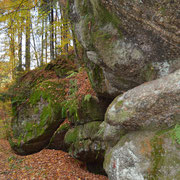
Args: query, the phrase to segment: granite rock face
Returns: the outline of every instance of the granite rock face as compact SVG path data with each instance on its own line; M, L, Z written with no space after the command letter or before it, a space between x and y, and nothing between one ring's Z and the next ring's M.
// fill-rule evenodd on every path
M110 180L140 180L155 179L159 180L164 179L180 179L180 150L179 152L180 145L178 144L172 139L170 130L165 131L167 132L160 133L149 131L133 132L126 135L119 141L117 145L113 147L110 151L106 152L104 164L104 167L107 173Z
M179 13L173 9L180 6L179 1L162 1L160 2L156 0L144 1L134 0L136 1L108 0L69 0L69 15L74 25L76 34L78 39L85 49L89 60L87 64L91 78L94 83L94 89L101 95L105 94L113 97L119 95L119 94L143 83L149 81L162 77L171 73L180 68L180 61L179 44L180 40L179 35L179 20L178 22ZM96 76L95 76L97 68L100 73Z
M168 178L173 179L180 179L179 164L179 152L180 145L176 141L176 137L174 140L174 126L180 124L180 70L178 70L169 75L159 79L146 83L134 88L119 96L113 101L107 110L104 122L100 126L101 137L108 145L108 149L105 156L104 167L108 176L112 180L133 180L157 179L159 180ZM180 129L176 129L177 133L178 133Z
M110 136L115 136L119 134L124 134L130 131L139 130L148 130L146 129L156 130L165 128L170 127L180 122L180 70L177 71L165 77L143 84L128 91L122 95L118 96L111 104L108 108L106 113L105 120L104 133L104 137L107 141L109 137L111 139L114 138ZM116 134L109 133L113 127L116 127Z

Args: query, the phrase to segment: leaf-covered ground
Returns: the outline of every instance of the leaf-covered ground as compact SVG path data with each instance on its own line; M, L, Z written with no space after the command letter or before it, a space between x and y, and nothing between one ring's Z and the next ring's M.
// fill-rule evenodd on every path
M1 102L0 104L0 180L57 180L107 180L108 178L104 176L96 175L88 172L84 163L72 158L69 154L62 151L60 151L45 149L38 153L27 156L18 156L12 151L8 141L6 139L6 128L4 123L6 118L8 120L7 108L4 104L3 107Z
M27 156L19 156L13 153L7 140L0 139L0 180L39 180L43 179L56 180L107 180L107 177L90 173L86 169L85 164L71 157L66 153L62 151L51 150L45 149L38 153Z

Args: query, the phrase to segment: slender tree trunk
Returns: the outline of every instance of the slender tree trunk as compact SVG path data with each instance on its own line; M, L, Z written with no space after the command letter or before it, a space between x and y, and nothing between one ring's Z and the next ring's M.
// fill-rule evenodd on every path
M43 55L44 45L44 19L42 19L42 30L41 34L42 32L41 39L41 55L40 66L44 65L43 64L43 60L44 54Z
M53 5L51 1L51 6L50 21L50 56L51 60L54 60L54 14Z
M27 11L26 24L26 47L25 58L25 62L26 70L29 71L30 69L30 29L31 25L30 20L30 10Z
M68 27L68 23L67 12L66 11L65 4L61 4L61 9L60 7L61 11L61 17L63 24L62 23L61 37L61 41L64 42L62 41L67 40ZM63 50L66 54L67 56L68 54L68 45L69 47L68 43L66 43L63 48Z
M57 28L57 24L55 27L55 56L57 59L57 53L58 55L57 50L57 31L58 33ZM57 7L56 9L56 15L55 22L58 22L58 16Z
M16 71L15 73L15 46L14 42L15 44L14 34L13 30L11 30L10 37L10 59L12 71L12 79L14 79Z
M20 25L20 29L18 29L18 58L19 60L18 71L22 71L23 70L22 65L22 25Z
M39 67L39 63L38 54L36 47L36 43L33 29L32 27L32 33L33 47L35 52L35 56L37 65L37 67Z
M47 19L46 17L45 24L45 28L46 26L45 31L45 57L46 63L47 65L48 51L47 52L48 45L48 38L47 25Z

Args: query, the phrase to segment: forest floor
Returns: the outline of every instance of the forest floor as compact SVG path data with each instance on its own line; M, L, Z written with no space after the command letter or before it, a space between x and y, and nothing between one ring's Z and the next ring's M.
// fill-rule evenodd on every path
M91 173L87 171L86 166L84 163L71 157L68 153L59 150L55 150L45 149L37 153L31 155L25 156L20 156L15 154L10 147L9 143L6 139L6 129L2 119L8 118L4 111L2 107L0 107L0 180L108 180L108 178L104 176L100 175L96 175Z
M91 173L86 170L85 164L77 160L72 158L69 154L59 150L53 150L45 149L35 154L30 155L26 156L19 156L15 154L11 149L8 141L4 139L0 139L0 179L3 180L108 180L108 178L104 176L100 175L96 175Z

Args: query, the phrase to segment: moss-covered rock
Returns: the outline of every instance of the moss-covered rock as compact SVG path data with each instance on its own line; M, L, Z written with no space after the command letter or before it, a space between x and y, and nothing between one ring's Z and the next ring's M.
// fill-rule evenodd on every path
M106 147L102 140L101 142L95 138L96 136L94 135L98 132L99 128L99 124L100 126L101 122L96 121L94 122L90 122L83 125L77 126L76 127L69 130L68 131L65 136L64 140L65 142L69 147L69 153L74 157L87 162L101 162L102 164L104 157L104 152Z
M86 95L82 100L78 109L78 114L79 120L75 123L78 124L83 124L94 121L102 121L104 120L105 108L102 103L101 104L97 98L90 95Z
M94 88L99 95L115 97L119 94L145 82L153 80L169 74L180 68L179 53L178 45L180 40L178 36L178 13L174 13L174 8L179 7L179 2L174 0L172 4L170 1L151 1L143 2L135 0L136 1L102 0L85 0L81 1L77 0L69 0L69 14L71 19L74 24L76 34L78 39L85 49L85 51L89 60L87 65L92 84ZM98 79L94 78L96 69L99 70L98 78L100 83L96 83ZM95 63L97 68L95 68L92 63Z
M38 84L31 90L29 98L23 103L18 106L14 106L14 116L11 124L12 124L13 135L10 140L12 148L16 151L16 153L24 155L24 154L28 154L36 152L47 146L51 137L60 124L62 123L63 119L61 116L61 107L60 102L62 101L64 93L64 89L63 85L57 82L46 80L39 84Z
M78 125L93 121L103 121L104 118L105 106L100 103L97 97L95 97L95 93L91 87L86 71L82 68L77 72L72 62L66 63L70 60L61 59L60 61L50 63L44 67L31 71L19 78L14 86L14 96L12 96L13 117L12 122L12 134L10 141L12 147L16 153L23 155L36 152L46 147L51 148L66 150L76 141ZM75 125L75 133L69 133L68 129ZM66 119L68 119L68 124L59 125ZM91 129L96 129L93 125ZM66 131L68 131L67 135L65 137ZM64 135L66 140L64 142Z
M130 90L114 99L115 100L111 103L106 112L105 119L106 124L104 128L105 128L104 133L104 138L108 140L128 132L136 130L152 130L163 129L174 125L180 122L179 113L180 115L179 101L180 103L180 83L179 85L180 77L180 70L177 71L167 76L141 85ZM112 129L116 129L116 133L110 133Z
M104 167L110 179L127 179L131 180L150 179L158 179L156 180L165 179L180 179L180 155L179 146L173 139L171 135L173 129L166 129L168 130L155 132L149 131L133 132L128 134L121 138L117 145L113 147L110 151L107 151L105 156Z

